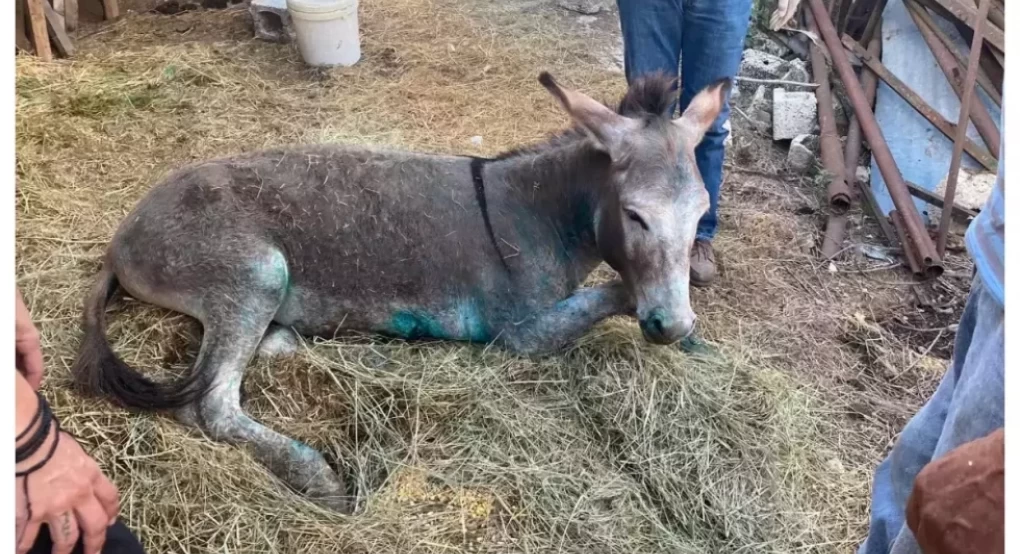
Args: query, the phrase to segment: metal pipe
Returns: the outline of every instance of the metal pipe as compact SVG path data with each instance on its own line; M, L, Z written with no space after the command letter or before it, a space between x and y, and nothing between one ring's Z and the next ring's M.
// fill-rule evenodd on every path
M920 28L921 24L917 22L917 18L921 19L940 40L953 55L960 64L965 64L967 58L957 45L940 26L936 24L925 7L915 1L907 0L905 5L911 15L915 17L915 23ZM978 83L986 93L998 106L1002 105L1001 95L996 86L983 68L979 64Z
M889 219L883 215L871 187L859 182L858 186L861 192L861 195L886 238L887 242L890 246L896 245L899 241L898 235L890 223Z
M905 224L900 214L897 210L892 210L888 216L893 225L899 238L901 246L902 254L913 274L920 277L924 277L924 272L916 250L910 238L907 234L905 228Z
M873 114L869 108L867 100L832 24L824 10L821 0L809 0L809 5L814 15L819 31L828 47L829 52L855 110L859 118L864 135L871 147L874 158L886 182L893 203L903 216L904 227L909 236L913 239L922 259L926 265L941 268L942 261L926 231L889 148Z
M960 100L962 105L964 101L964 90L961 68L952 54L927 24L926 25L908 5L908 12L913 18L924 39ZM973 123L994 158L999 158L999 145L1000 137L996 124L982 103L978 102L971 107ZM980 47L976 57L972 54L967 66L969 75L971 64L980 64ZM986 26L984 19L978 19L980 26L983 30Z
M835 214L843 214L850 208L851 198L839 135L836 127L828 69L821 51L822 47L812 41L810 48L813 79L818 85L815 91L818 105L817 109L820 132L819 140L822 164L829 177L827 196L830 207ZM817 35L817 27L810 13L805 12L809 30Z
M911 195L924 201L934 206L944 210L945 203L943 198L937 194L921 187L908 181L906 184ZM963 221L974 218L978 215L977 211L966 208L954 202L952 205L951 216L955 216Z
M930 2L934 2L957 19L976 32L976 30L979 25L983 27L988 43L996 48L1001 52L1005 52L1005 46L1004 31L987 22L987 10L982 11L980 6L975 13L975 8L965 4L959 0L927 0Z
M949 139L953 139L956 135L956 125L947 120L916 93L884 66L876 57L871 55L849 37L843 36L843 44L884 81L899 95ZM977 161L991 171L997 171L997 160L985 149L967 138L964 144L965 151Z
M973 98L977 72L983 41L983 35L988 12L991 4L991 0L981 0L974 32L967 72L963 84L963 92L956 137L952 154L944 199L944 203L950 206L954 204L955 194L962 157L964 141L966 137L966 132L970 119L971 106L975 103ZM940 222L937 240L937 254L944 255L950 223L952 218L943 216Z
M847 179L856 181L856 172L858 159L860 155L862 139L860 123L855 112L850 118L844 156ZM876 74L865 65L862 69L861 76L861 82L870 110L873 106L877 91L878 78ZM879 58L881 51L880 24L876 27L878 34L872 38L867 51L872 57Z
M887 0L879 0L875 9L870 16L866 26L861 36L861 42L864 44L870 44L871 40L877 35L880 39L880 32L878 32L880 25L881 18L887 3Z
M823 258L830 259L837 255L840 252L848 218L845 213L840 215L833 214L828 219L823 237L821 250Z

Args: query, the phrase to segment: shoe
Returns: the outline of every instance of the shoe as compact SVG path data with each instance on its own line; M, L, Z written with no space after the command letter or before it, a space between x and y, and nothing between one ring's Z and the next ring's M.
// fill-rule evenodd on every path
M694 244L691 253L690 276L691 284L697 287L704 287L709 285L717 278L717 267L714 250L710 242L705 240L697 239Z

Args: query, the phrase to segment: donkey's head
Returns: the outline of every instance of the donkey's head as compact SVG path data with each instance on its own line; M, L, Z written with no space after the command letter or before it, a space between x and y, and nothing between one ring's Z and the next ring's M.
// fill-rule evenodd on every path
M689 291L690 257L699 221L709 208L709 198L695 161L695 149L722 109L730 84L725 79L703 89L678 119L671 119L670 110L675 96L673 81L660 75L651 75L632 84L617 112L581 93L563 88L546 72L539 80L560 102L575 122L610 159L609 177L595 195L594 226L598 248L605 261L618 272L634 296L640 325L647 341L668 344L686 337L693 331L696 317L691 307Z

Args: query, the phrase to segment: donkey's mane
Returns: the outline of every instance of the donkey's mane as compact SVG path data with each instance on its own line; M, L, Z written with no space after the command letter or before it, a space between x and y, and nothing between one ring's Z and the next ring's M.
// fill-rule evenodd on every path
M670 118L670 108L676 98L676 80L659 71L641 76L632 83L618 104L617 113L626 117L643 120L650 122L657 118ZM575 125L536 144L518 147L497 155L494 159L502 160L546 151L587 138L587 134L583 129Z

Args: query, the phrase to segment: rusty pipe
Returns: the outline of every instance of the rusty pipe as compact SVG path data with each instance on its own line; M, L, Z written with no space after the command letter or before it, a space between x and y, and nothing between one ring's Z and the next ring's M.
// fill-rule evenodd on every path
M984 31L991 0L981 0L976 21L967 72L963 83L963 87L957 132L954 143L944 199L944 204L953 207L959 171L962 159L963 147L973 105L980 105L980 101L975 101L974 94L978 66L982 48ZM952 218L944 215L941 219L937 239L937 252L940 256L945 252L947 237ZM994 151L998 153L998 143Z
M821 0L809 0L809 5L815 18L818 29L828 47L829 52L861 124L862 131L870 146L877 165L886 181L892 201L902 215L905 231L913 239L922 260L926 265L941 268L942 262L929 236L904 182L889 148L869 106L863 90L856 76L832 24L824 10Z
M840 252L844 236L848 218L846 214L833 214L828 218L822 242L822 247L821 251L824 259L830 259L836 256Z
M828 70L822 51L822 47L812 42L810 48L813 79L818 85L815 90L818 108L817 109L820 132L819 140L822 164L829 177L827 195L830 208L836 214L843 214L850 208L851 202L850 190L847 184L846 166L840 146L840 140L836 126ZM809 30L817 35L817 27L810 13L805 12Z
M958 97L962 105L964 101L964 89L962 73L960 66L951 52L926 23L920 18L912 7L912 2L907 2L907 10L911 15L921 34ZM995 158L999 158L999 146L1000 136L996 124L983 104L977 101L971 108L973 123L989 151ZM968 67L968 75L972 64L980 64L980 48L977 57L971 55ZM985 26L985 19L978 17L978 23L983 30Z
M892 210L889 215L890 222L891 221L900 241L902 254L908 265L911 271L915 276L922 277L924 276L923 266L918 258L917 252L910 238L906 233L905 226L903 219L897 210Z
M844 160L846 168L847 179L856 181L857 162L860 155L862 140L860 123L855 112L850 118L844 156ZM864 64L861 74L861 84L870 110L873 107L877 91L878 79L876 74ZM877 58L881 53L881 23L876 26L877 32L873 36L867 50L869 54Z
M935 23L927 9L917 2L908 0L905 5L911 15L915 16L915 23L920 29L920 24L917 23L917 18L921 19L927 26L949 50L960 64L966 64L967 57L942 28ZM1002 106L1002 100L1000 92L984 68L979 65L978 83L998 106Z
M879 226L889 245L892 246L896 245L898 241L898 236L887 218L882 215L881 210L870 186L859 182L858 186L861 192L862 197Z
M884 65L848 36L843 36L843 45L857 56L863 63L921 115L950 140L956 136L956 125L945 118L884 66ZM985 167L991 171L996 171L998 161L985 149L972 141L968 137L964 144L964 151Z

